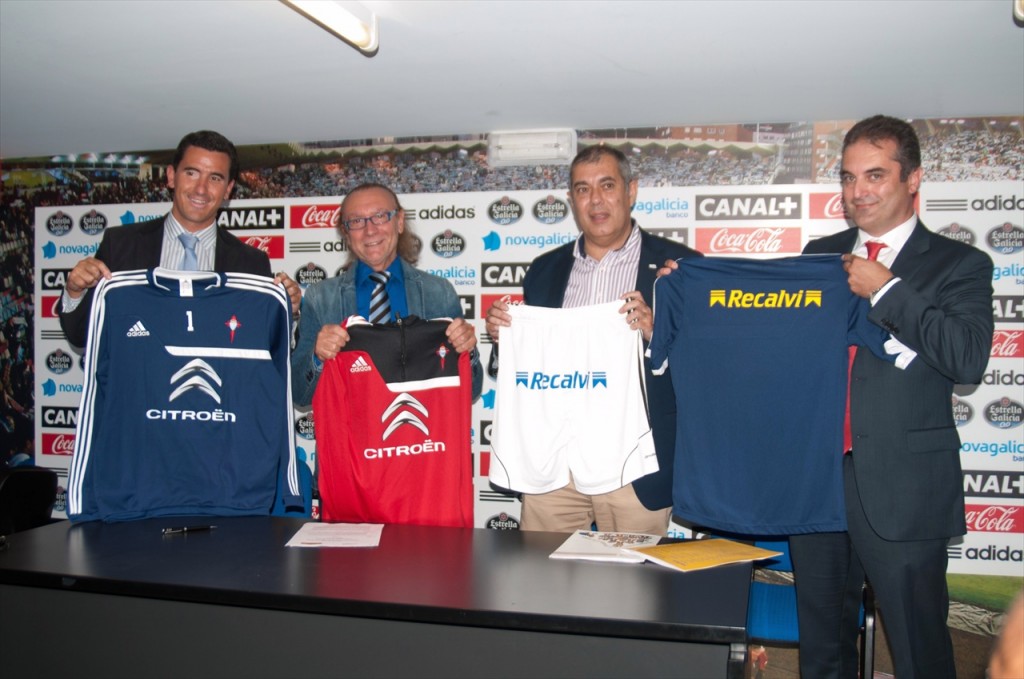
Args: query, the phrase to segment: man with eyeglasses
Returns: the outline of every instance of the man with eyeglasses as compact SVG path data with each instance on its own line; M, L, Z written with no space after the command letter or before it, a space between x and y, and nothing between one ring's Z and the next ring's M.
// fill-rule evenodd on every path
M463 317L461 304L451 282L415 268L417 246L412 233L406 229L404 213L394 192L380 184L370 183L361 185L350 191L340 206L339 229L349 249L349 266L342 274L311 286L304 295L296 346L292 355L293 400L298 407L311 404L325 363L335 358L350 340L349 332L341 325L349 316L356 315L369 319L376 284L370 276L376 272L388 272L386 288L391 310L390 320L411 315L424 319L453 318L445 333L458 353L471 352L472 380L472 400L479 398L482 385L482 369L477 352L475 329Z

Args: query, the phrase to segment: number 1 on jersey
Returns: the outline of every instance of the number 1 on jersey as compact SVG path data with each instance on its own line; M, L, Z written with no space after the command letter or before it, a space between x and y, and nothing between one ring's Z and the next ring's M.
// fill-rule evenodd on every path
M187 332L194 332L193 318L192 314L192 310L188 310L184 313L186 313L187 321L188 321L187 326Z

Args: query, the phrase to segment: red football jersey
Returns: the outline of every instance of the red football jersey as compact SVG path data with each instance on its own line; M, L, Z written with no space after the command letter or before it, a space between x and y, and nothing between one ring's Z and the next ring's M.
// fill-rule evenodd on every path
M336 358L325 363L313 400L321 515L324 522L387 523L471 527L473 523L473 477L471 453L471 377L469 353L457 354L444 334L450 319L425 320L411 317L392 324L372 325L355 316L345 322L351 339Z

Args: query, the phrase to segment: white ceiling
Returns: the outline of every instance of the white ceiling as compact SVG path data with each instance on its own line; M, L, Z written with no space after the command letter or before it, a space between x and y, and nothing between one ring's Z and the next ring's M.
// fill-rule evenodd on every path
M1024 30L1012 22L1012 0L779 0L659 2L523 1L363 2L380 16L380 50L369 59L275 0L0 0L0 158L90 152L170 149L186 131L204 128L218 129L238 144L470 133L543 127L601 128L683 124L851 119L882 112L908 118L1024 113Z

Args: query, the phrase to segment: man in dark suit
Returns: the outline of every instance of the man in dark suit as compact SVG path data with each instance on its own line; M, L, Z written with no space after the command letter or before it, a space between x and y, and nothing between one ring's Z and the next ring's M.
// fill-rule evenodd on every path
M850 382L850 448L843 459L848 532L790 536L798 600L801 674L807 679L857 676L858 613L865 576L875 590L898 679L955 677L953 650L947 626L948 598L946 576L948 540L966 533L959 439L951 409L953 383L979 383L990 355L993 328L991 259L979 250L928 231L915 215L914 202L922 177L919 142L912 126L893 117L875 116L857 123L845 137L842 155L841 182L846 213L857 227L808 243L805 253L842 253L852 292L872 301L868 318L917 355L903 370L866 352L858 352L852 364Z
M172 210L164 217L136 224L108 229L104 234L95 257L87 257L77 263L68 276L61 302L60 323L67 339L74 347L85 347L93 290L102 278L110 278L111 272L160 267L175 269L188 268L271 276L270 262L266 253L243 243L227 231L216 226L217 211L230 196L239 172L237 150L229 140L214 131L198 131L186 135L178 145L172 164L167 169L167 184L173 194ZM284 285L292 302L293 313L297 314L301 297L300 287L282 272L275 279ZM195 236L192 266L185 266L187 234Z
M651 300L657 271L666 261L702 255L684 245L645 232L629 217L639 188L626 157L617 149L595 144L578 153L571 165L569 199L581 235L578 239L534 259L523 282L525 304L562 309L623 299L623 322L640 329L648 342L653 330L653 312L647 300ZM645 359L649 408L659 471L642 477L613 492L597 495L583 495L572 485L541 495L524 495L521 528L528 530L549 530L565 532L590 528L595 519L599 529L666 534L672 506L672 474L675 443L675 399L670 379L660 376L652 380L650 361ZM506 302L498 301L488 310L485 328L497 344L501 327L511 325Z

